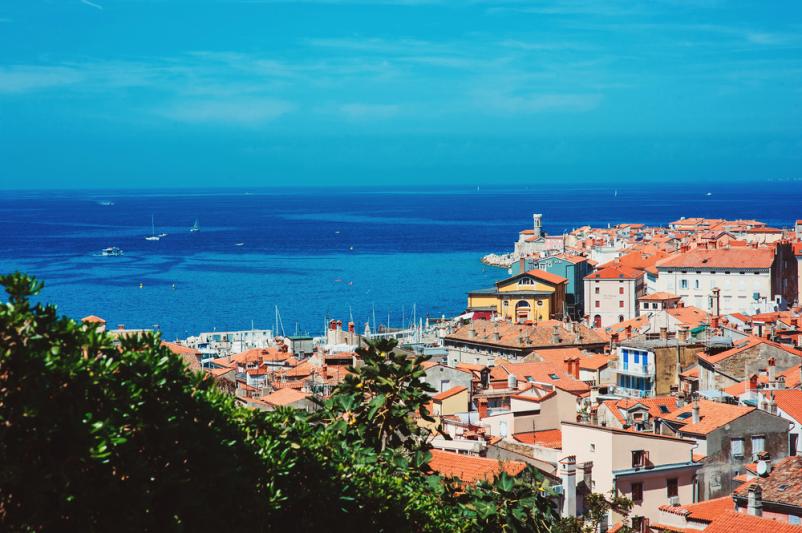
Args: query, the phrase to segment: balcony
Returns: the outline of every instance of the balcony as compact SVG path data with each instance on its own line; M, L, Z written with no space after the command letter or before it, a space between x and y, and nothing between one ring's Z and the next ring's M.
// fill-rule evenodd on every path
M619 374L641 377L651 377L655 375L655 367L653 363L643 364L634 364L630 363L625 368L622 363L616 371Z

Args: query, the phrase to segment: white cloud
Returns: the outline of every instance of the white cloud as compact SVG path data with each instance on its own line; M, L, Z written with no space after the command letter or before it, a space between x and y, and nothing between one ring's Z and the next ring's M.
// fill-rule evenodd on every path
M169 106L160 108L156 111L157 115L179 122L197 124L211 123L255 126L272 121L294 110L295 106L289 102L281 100L260 98L260 99L201 100L178 102Z
M82 75L74 69L62 66L23 66L0 67L0 93L21 93L68 85L76 83L83 79Z

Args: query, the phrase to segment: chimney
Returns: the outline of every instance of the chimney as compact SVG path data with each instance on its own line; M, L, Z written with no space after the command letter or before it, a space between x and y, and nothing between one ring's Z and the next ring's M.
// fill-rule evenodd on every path
M719 328L719 319L718 315L715 314L711 316L710 325L710 329L711 329L715 330Z
M625 327L625 331L627 338L631 338L632 336L632 326L633 325L629 324Z
M752 392L757 392L758 386L758 376L754 373L749 379L749 391Z
M713 310L712 314L716 317L718 317L720 313L720 288L716 287L712 289L713 297Z
M692 424L696 424L700 422L700 411L699 402L697 398L694 398L693 402L692 403Z
M498 342L499 341L501 340L501 336L498 327L498 323L496 323L494 329L493 335L493 339Z
M477 334L474 323L471 323L468 330L468 337L471 338L476 338Z
M485 398L479 398L477 402L477 408L480 420L486 418L488 415L488 400Z
M587 461L582 465L583 473L583 481L588 491L588 492L592 492L592 479L593 461Z
M561 481L563 492L563 496L562 517L576 517L576 456L567 456L559 461L559 474Z
M559 327L556 323L553 327L552 334L552 338L551 340L552 344L560 344Z
M619 336L617 332L613 333L611 333L611 352L618 345L619 341Z
M571 358L564 360L567 364L567 372L576 379L579 379L579 370L580 362L579 358Z
M768 379L769 385L773 387L776 381L776 361L774 357L770 357L768 360Z
M757 484L753 484L748 490L748 497L747 514L758 517L762 516L762 488Z
M743 332L748 335L751 335L752 333L752 327L748 324L746 324L743 328Z
M680 325L678 329L678 339L680 343L683 343L687 342L688 338L688 326L684 325Z
M510 373L507 378L507 385L508 389L515 390L519 389L518 388L518 382L516 374Z
M771 414L775 414L776 416L776 404L775 395L774 391L771 391L769 396L768 407L768 412Z
M665 326L661 326L659 336L660 334L660 340L667 341L668 339L668 328Z

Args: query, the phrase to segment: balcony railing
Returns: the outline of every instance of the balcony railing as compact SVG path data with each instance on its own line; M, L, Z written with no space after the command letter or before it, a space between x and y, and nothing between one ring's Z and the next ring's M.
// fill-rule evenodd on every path
M650 363L645 365L641 364L630 364L625 367L621 363L616 371L620 374L624 374L633 376L644 377L649 377L655 375L655 366Z

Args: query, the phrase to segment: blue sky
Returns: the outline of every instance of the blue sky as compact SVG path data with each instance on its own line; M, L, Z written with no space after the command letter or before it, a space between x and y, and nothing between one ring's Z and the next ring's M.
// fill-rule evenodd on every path
M597 182L802 179L802 1L653 0L648 2L425 0L279 2L263 0L6 0L0 3L0 188L88 187L516 184L560 183L569 180Z

